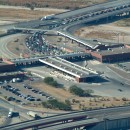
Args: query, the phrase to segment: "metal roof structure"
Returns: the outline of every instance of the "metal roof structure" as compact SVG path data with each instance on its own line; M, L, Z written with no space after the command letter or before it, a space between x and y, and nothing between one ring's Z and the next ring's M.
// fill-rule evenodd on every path
M93 71L80 66L70 62L59 57L55 57L51 58L53 57L49 57L45 59L39 59L39 61L50 66L55 68L66 73L71 75L75 77L81 78L90 77L96 76L99 74L95 71Z

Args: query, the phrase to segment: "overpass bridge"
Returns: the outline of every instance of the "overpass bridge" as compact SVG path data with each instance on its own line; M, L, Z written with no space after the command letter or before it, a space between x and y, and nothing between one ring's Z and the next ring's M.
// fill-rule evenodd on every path
M102 4L92 5L92 6L79 9L65 12L58 14L54 15L54 19L50 20L43 20L43 21L39 19L40 20L34 20L25 22L17 23L15 27L17 29L24 29L22 30L30 29L40 31L38 30L44 31L45 28L46 31L55 30L57 27L57 29L61 29L68 26L68 25L72 26L78 23L86 22L94 20L98 20L105 17L114 16L125 12L129 12L130 10L130 1L128 0L123 0L125 1L120 0L116 0L116 1L104 3ZM45 27L44 29L40 29L43 26L47 26L47 30ZM38 27L39 29L37 29ZM96 19L93 19L94 18Z
M35 58L31 57L29 58L23 58L11 59L10 61L16 65L18 66L21 65L33 64L37 64L40 63L39 60L39 58L44 58L42 57L33 57Z
M72 130L74 129L79 130L83 129L84 130L126 130L130 128L130 115L121 116L115 115L117 116L110 116L100 120L97 118L92 118L78 121L65 123L66 124L60 124L51 126L44 128L40 128L37 130Z
M40 128L37 130L69 130L76 129L80 130L81 127L88 126L93 126L99 123L100 121L97 119L95 118L91 118L93 119L87 119L78 121L70 122L64 124L56 125L44 128Z
M42 63L38 60L40 59L44 59L43 58L45 59L49 57L59 57L63 59L70 59L79 58L83 59L81 58L85 59L89 59L91 57L90 54L88 54L84 52L81 52L77 53L71 53L59 55L53 56L48 55L50 56L46 55L46 56L33 57L27 58L23 58L11 59L10 61L16 65L18 66L21 65L27 65Z
M87 130L119 130L119 128L128 128L130 127L130 115L128 115L128 112L130 112L130 106L123 106L125 107L120 107L110 108L100 109L88 111L82 111L69 113L57 115L55 116L46 117L38 120L34 120L26 121L19 123L13 124L6 126L0 127L0 130L21 130L35 127L40 128L44 130L45 126L47 126L47 125L52 127L53 125L57 125L57 129L60 125L63 125L60 123L64 123L64 124L70 121L71 121L71 123L75 121L84 121L87 116L90 117L104 117L104 112L105 114L106 115L110 115L110 116L105 118L107 119L104 121L103 121L99 119L99 121L104 122L104 125L102 122L102 127L99 123L88 129L88 127L87 126ZM103 128L105 124L105 128L108 128L108 124L107 126L106 123L110 123L113 122L113 124L110 129L105 129ZM111 117L111 115L113 115L115 115L115 117ZM66 129L68 127L67 123L66 125ZM120 116L116 116L119 114L120 114ZM92 123L92 120L89 122ZM98 123L98 120L94 120L97 121ZM115 121L115 122L112 121L116 120ZM75 123L74 126L75 128ZM63 130L65 129L60 129ZM126 129L122 129L124 130ZM126 116L127 115L129 116ZM101 129L102 128L104 129Z
M116 1L106 2L99 4L89 6L75 10L71 10L66 12L60 13L55 15L56 18L61 19L66 19L70 18L68 19L75 18L81 16L85 14L85 15L89 13L93 13L101 10L111 9L113 7L118 7L118 8L124 5L129 5L130 3L130 1L128 0L123 0L125 1L119 0L114 0Z
M14 27L14 30L26 32L30 33L28 32L34 33L40 31L43 33L48 32L56 32L53 30L42 29L32 28L28 28L24 27L26 28L22 27Z
M129 13L130 11L130 7L125 8L120 10L116 10L111 12L104 13L99 15L94 15L90 17L86 18L82 20L79 20L69 24L62 30L57 31L57 34L60 35L61 35L72 40L73 41L75 41L80 44L85 46L86 47L90 48L91 49L96 49L100 44L96 41L91 40L89 41L82 39L79 38L68 32L67 29L69 29L69 28L78 24L84 23L88 23L93 21L97 21L101 19L103 19L109 17L113 17L117 15L120 15L125 13L125 15L130 15Z

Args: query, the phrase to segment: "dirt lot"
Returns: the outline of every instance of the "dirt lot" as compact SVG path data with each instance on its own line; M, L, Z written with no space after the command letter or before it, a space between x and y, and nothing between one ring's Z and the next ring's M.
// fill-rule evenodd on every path
M130 27L119 27L114 23L110 23L112 24L108 24L102 25L102 24L97 26L85 27L80 29L75 32L75 36L76 35L83 38L96 39L105 41L109 41L119 43L117 42L129 43L130 41Z
M27 36L23 34L22 36L21 34L21 36L17 38L17 37L12 40L7 44L7 48L12 52L17 55L20 56L21 53L22 55L22 56L26 57L30 55L30 53L26 46L25 45L25 39Z
M8 8L3 9L5 8L0 8L0 16L1 18L0 19L5 18L3 19L7 18L13 20L14 17L16 21L18 19L24 19L22 20L29 19L37 19L46 15L59 13L62 12L63 12L63 10L59 11L61 10L52 10L54 9L46 10L35 10L31 11L33 10L29 10L22 8L24 9L16 9L10 8L6 9Z
M68 99L72 97L76 97L70 93L66 90L62 88L55 88L45 84L46 83L34 83L32 86L37 88L45 92L50 94L58 99L62 100L60 101L66 101L64 100Z
M32 0L0 0L0 3L4 5L23 6L31 6L29 5L33 6L32 5L36 7L48 7L59 8L63 8L70 9L68 8L75 9L73 8L83 7L87 5L90 5L96 3L100 3L105 1L107 0L53 0L53 3L52 0L36 0L38 1Z
M107 31L103 30L105 31L101 30L97 30L99 29L93 26L92 27L82 28L81 29L76 31L76 34L79 36L87 38L93 38L98 39L99 38L103 39L114 40L115 34L112 32Z
M0 116L0 125L2 125L5 119L5 117L4 116Z
M114 98L116 97L111 98L107 97L97 97L99 96L95 97L88 98L80 97L76 96L70 93L69 91L62 88L54 88L45 84L43 82L39 83L34 83L32 86L37 88L45 92L50 94L56 98L61 101L65 101L67 99L71 101L72 108L75 110L88 109L98 108L103 107L101 108L113 106L118 106L126 104L129 104L130 103L130 99L126 99L126 101L121 100L123 99Z

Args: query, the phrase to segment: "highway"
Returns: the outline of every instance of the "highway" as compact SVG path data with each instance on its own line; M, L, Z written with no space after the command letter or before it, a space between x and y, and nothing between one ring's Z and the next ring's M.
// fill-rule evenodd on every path
M81 39L78 37L74 36L74 35L69 33L68 29L73 26L75 26L79 24L86 23L102 19L107 17L114 16L121 13L128 11L130 11L130 7L126 8L123 9L119 10L118 10L111 12L106 13L104 14L96 15L92 17L86 18L83 20L76 21L72 23L67 24L67 26L62 29L61 30L56 28L56 30L60 30L56 32L61 35L69 38L75 41L76 41L81 44L85 46L87 46L93 49L97 48L98 46L97 42L95 42L92 40L86 41L88 40Z
M86 23L98 20L112 16L114 16L125 12L129 12L130 11L130 7L126 7L128 8L125 8L113 11L109 12L103 13L96 15L90 16L92 17L85 18L82 20L78 20L74 22L67 25L67 27L73 26L79 24ZM65 30L65 29L64 28L64 30Z
M95 5L88 7L83 8L76 10L65 12L60 14L56 14L55 17L57 19L47 20L42 21L40 20L36 20L25 22L23 22L16 24L17 29L18 28L37 28L41 27L44 22L44 27L45 25L50 27L50 25L47 24L50 23L54 23L54 21L58 22L52 25L52 26L54 25L58 25L64 21L66 21L67 18L67 21L69 21L69 23L68 24L67 22L67 27L68 25L69 24L70 24L70 22L71 21L74 19L75 19L79 18L83 16L83 17L89 15L87 14L91 14L102 10L106 10L108 8L117 7L121 7L119 6L130 4L129 0L126 0L122 2L123 1L118 0L118 1L111 2ZM62 25L61 24L60 28L64 27L65 26L66 26L66 25ZM73 22L71 23L73 24L74 24L77 22L75 21ZM82 18L82 20L78 20L81 22L83 20L84 22L85 18L84 21ZM108 14L107 12L106 14ZM120 9L119 10L120 12Z
M82 44L85 46L87 46L93 49L94 49L98 46L96 42L96 45L94 41L93 43L93 40L91 40L89 41L78 38L75 36L72 35L74 34L70 34L68 29L73 26L73 27L79 24L86 23L98 20L109 17L111 16L111 17L125 12L129 12L130 11L130 7L129 6L127 7L116 10L105 12L106 13L95 14L91 12L89 13L94 15L90 16L89 16L82 18L84 19L79 19L79 18L74 21L68 23L64 25L58 27L54 27L53 31L57 31L57 33L64 36L69 38ZM31 26L30 27L34 28L33 27L34 24L35 26L38 25L39 22L37 21L34 22L33 20L31 23L30 21L30 25L33 25ZM26 30L24 29L29 29L25 27L28 27L28 26L24 25L23 29L22 26L21 29ZM126 2L130 3L130 2L126 1L125 3L128 3ZM42 29L36 29L40 31ZM71 12L68 12L67 14L70 13L71 15ZM120 5L121 5L120 1L118 4L120 3ZM18 28L20 29L20 27L17 27ZM110 6L113 7L113 6L114 5ZM94 6L91 7L94 8ZM71 21L71 19L68 20ZM20 24L20 23L18 24L21 26ZM82 10L81 12L83 13ZM45 30L48 31L50 30ZM63 13L65 14L67 13ZM79 17L81 17L80 15ZM50 31L52 31L51 29Z
M56 115L57 116L52 116L37 120L33 120L19 123L10 125L9 126L1 127L0 126L0 130L21 130L27 128L35 127L36 126L45 125L58 122L65 121L71 119L88 116L97 116L95 115L102 116L100 115L104 116L104 114L107 115L115 115L120 113L121 114L126 113L130 111L130 106L125 106L127 107L117 107L113 108L101 109L89 111L74 112L66 114Z
M63 25L62 22L67 21L65 20L69 21L68 25L73 19L77 19L82 17L83 15L83 17L89 14L91 14L99 11L109 9L107 8L117 7L121 7L119 6L130 4L130 1L128 0L123 1L119 0L116 0L116 1L100 4L89 6L91 7L80 8L82 9L74 10L58 14L55 15L55 19L49 20L43 20L45 21L38 20L34 20L26 22L21 22L16 24L12 24L17 28L35 28L37 30L36 28L40 28L43 26L48 26L47 29L47 30L50 29L48 30L53 30L53 28L50 28L51 26L51 22L53 27L54 26L55 29L55 24L57 29L57 26L60 26L61 29L63 27L67 25ZM75 21L73 22L71 23L74 24L77 22ZM80 22L82 21L80 20L79 20ZM49 22L50 24L48 24ZM40 30L42 29L38 29Z
M81 16L81 15L93 12L100 10L101 10L112 7L120 6L126 4L124 5L129 4L130 4L130 1L128 0L123 1L121 0L116 0L114 1L105 3L89 6L91 7L86 7L76 10L66 12L59 14L56 15L56 18L62 19L69 18L76 16L79 16L77 15Z
M98 119L94 118L92 119L87 119L79 121L71 122L59 125L56 125L45 128L41 128L38 130L69 130L75 128L73 127L78 127L76 128L89 125L99 123L100 121Z

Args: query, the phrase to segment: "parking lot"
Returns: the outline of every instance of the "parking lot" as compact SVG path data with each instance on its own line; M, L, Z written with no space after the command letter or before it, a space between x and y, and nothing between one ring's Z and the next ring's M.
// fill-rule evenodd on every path
M32 87L31 84L33 84L33 82L38 82L36 81L23 81L25 82L15 83L5 83L1 84L0 88L1 94L1 95L9 101L12 101L18 103L22 105L30 103L33 103L38 104L42 102L48 100L53 99L55 98L50 95L50 94L43 92L45 91L39 91L41 90Z

